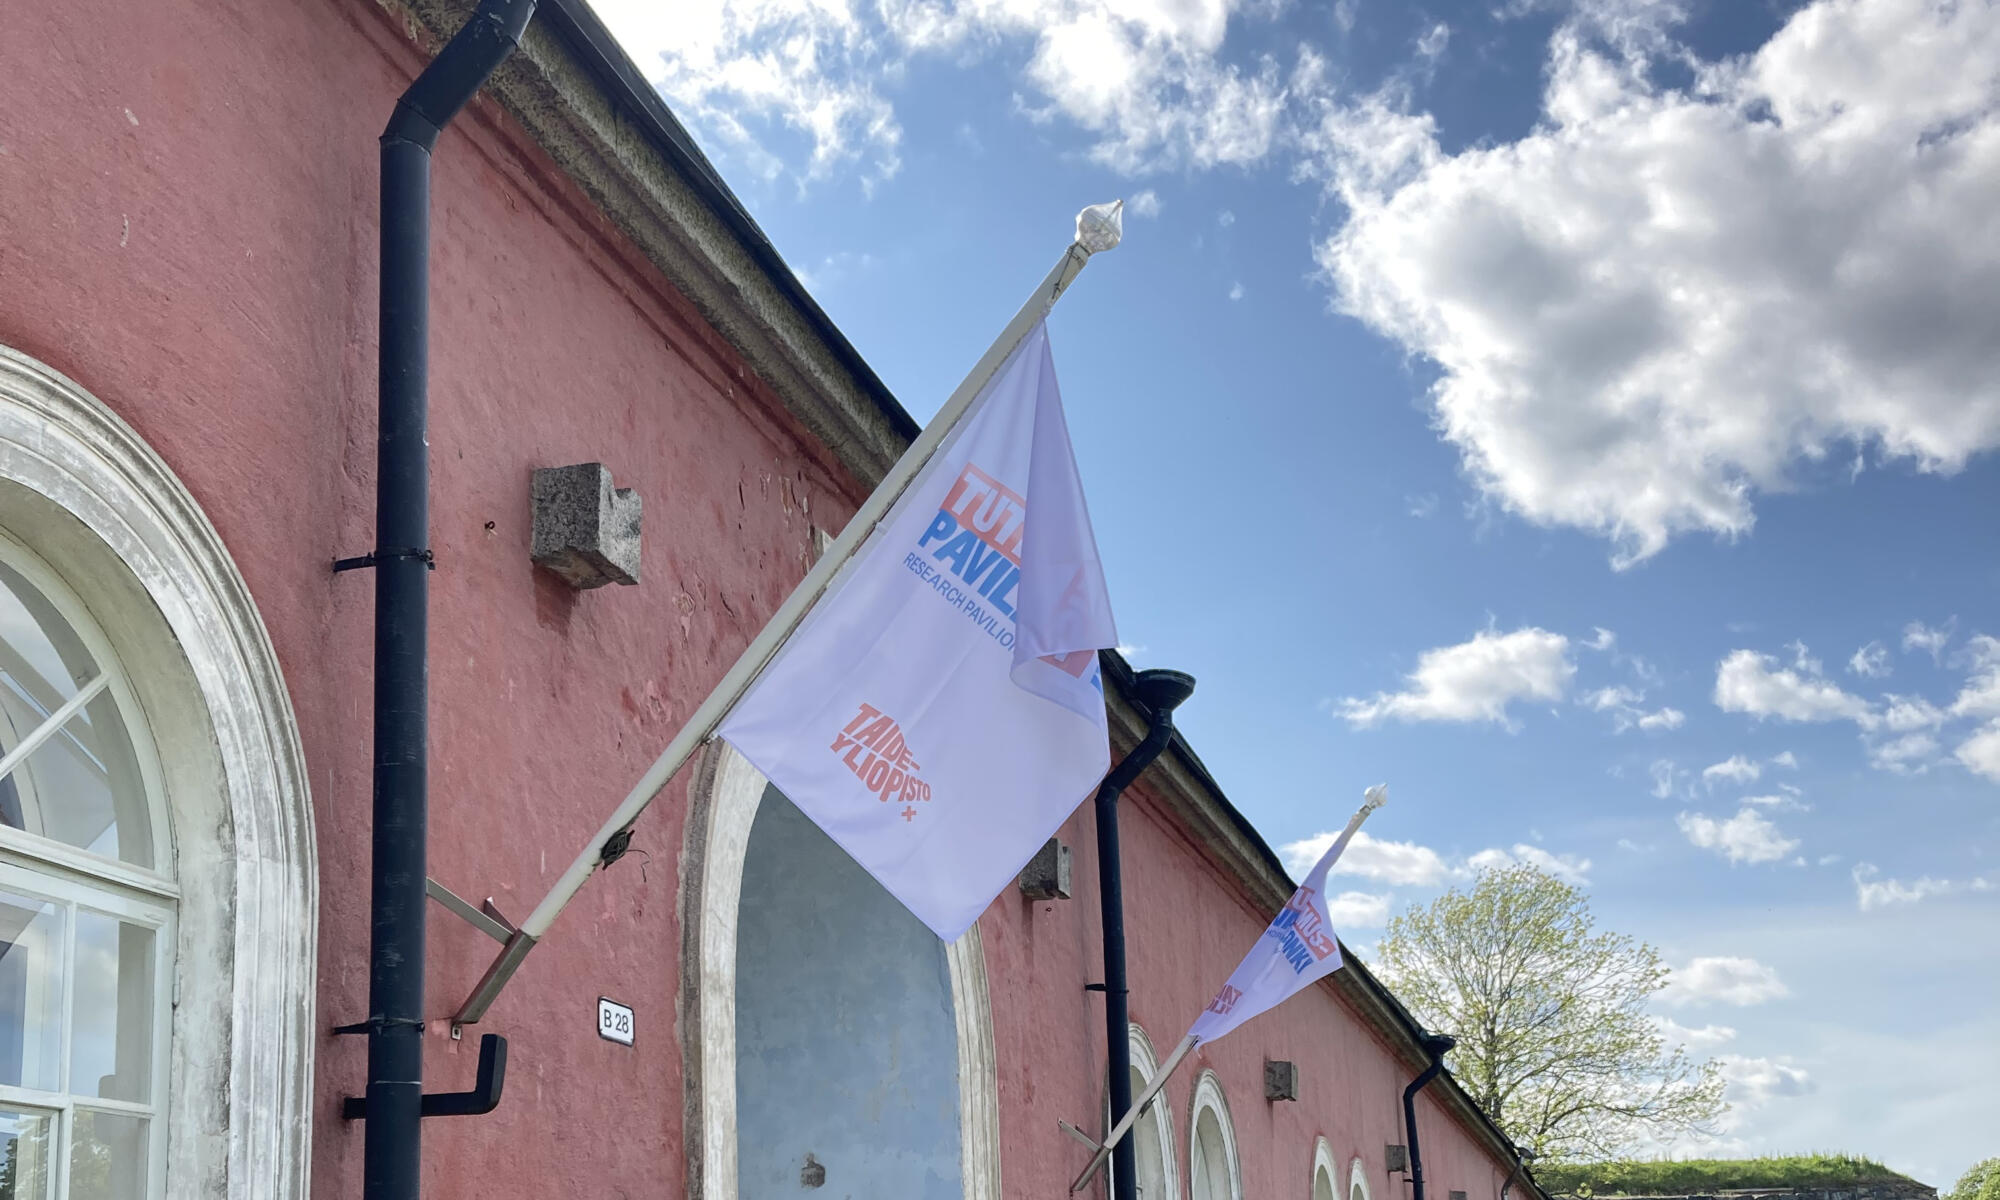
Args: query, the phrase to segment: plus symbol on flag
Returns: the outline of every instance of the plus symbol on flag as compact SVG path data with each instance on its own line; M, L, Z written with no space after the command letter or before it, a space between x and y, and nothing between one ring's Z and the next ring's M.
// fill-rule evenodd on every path
M913 806L907 806L901 813L907 823L913 821L916 811Z

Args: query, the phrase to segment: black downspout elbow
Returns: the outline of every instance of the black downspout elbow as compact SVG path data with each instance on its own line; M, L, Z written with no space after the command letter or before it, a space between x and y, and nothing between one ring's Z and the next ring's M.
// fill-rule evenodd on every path
M1424 1184L1415 1110L1415 1097L1444 1069L1443 1056L1456 1046L1455 1039L1447 1035L1437 1034L1424 1034L1421 1039L1422 1047L1431 1059L1430 1064L1403 1091L1403 1104L1412 1191L1411 1200L1424 1200Z
M428 515L427 381L430 154L441 132L515 47L536 7L536 0L486 0L403 95L380 139L381 172L379 388L376 543L373 553L356 564L375 568L372 879L364 1195L369 1200L418 1200L420 1188L427 843L427 577L431 564Z
M1123 791L1166 749L1174 733L1173 711L1193 693L1194 679L1185 673L1166 670L1146 670L1135 675L1135 697L1149 712L1149 729L1140 743L1106 775L1095 797L1095 816L1103 939L1105 1009L1109 1078L1110 1119L1115 1123L1132 1107L1129 1014L1117 805ZM1113 1148L1111 1171L1114 1200L1137 1200L1134 1137L1127 1136Z

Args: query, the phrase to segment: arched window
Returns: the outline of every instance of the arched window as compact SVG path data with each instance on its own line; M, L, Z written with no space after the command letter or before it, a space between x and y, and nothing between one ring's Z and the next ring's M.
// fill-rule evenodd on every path
M1233 1128L1218 1078L1213 1071L1204 1071L1197 1081L1192 1108L1190 1143L1191 1200L1241 1200L1241 1180Z
M1325 1137L1316 1138L1312 1166L1311 1192L1313 1200L1340 1200L1337 1164L1330 1145Z
M1134 1124L1130 1136L1134 1148L1135 1170L1140 1200L1179 1200L1179 1183L1173 1141L1171 1110L1163 1090ZM1131 1089L1135 1097L1142 1094L1158 1070L1158 1060L1151 1043L1141 1026L1133 1022L1127 1031L1131 1057ZM1107 1104L1107 1128L1112 1123ZM1107 1165L1106 1176L1108 1182L1111 1172Z
M303 1200L307 1193L317 903L311 813L302 752L274 650L226 547L185 488L128 425L74 383L36 361L0 345L0 1200Z
M1350 1167L1349 1187L1350 1191L1349 1200L1372 1200L1362 1159L1357 1157L1352 1160Z
M12 538L0 533L0 1184L19 1197L55 1195L132 1200L158 1194L163 1182L165 1142L156 1133L162 1113L176 891L155 762L143 719L118 661L81 600L40 560Z

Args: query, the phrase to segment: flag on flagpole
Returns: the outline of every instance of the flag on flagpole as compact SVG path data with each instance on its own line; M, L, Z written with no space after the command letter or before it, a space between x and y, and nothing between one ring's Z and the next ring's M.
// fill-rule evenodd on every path
M1367 801L1341 836L1327 850L1190 1029L1187 1040L1197 1044L1212 1042L1342 966L1342 957L1327 905L1326 877L1363 819L1386 798L1386 790L1377 786L1368 790Z
M904 905L948 942L962 934L1098 783L1110 764L1098 651L1118 642L1061 404L1045 327L1039 323L1020 344L952 437L915 480L718 731Z

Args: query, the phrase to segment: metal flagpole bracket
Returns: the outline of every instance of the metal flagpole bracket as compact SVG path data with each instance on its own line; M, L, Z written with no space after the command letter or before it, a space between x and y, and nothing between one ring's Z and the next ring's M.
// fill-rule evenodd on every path
M503 949L453 1018L455 1026L479 1021L529 952L592 874L618 859L629 846L633 823L721 724L850 559L926 465L1025 338L1046 316L1093 255L1115 248L1122 239L1122 199L1084 209L1077 217L1075 239L942 407L908 447L822 555L543 898L506 940Z

